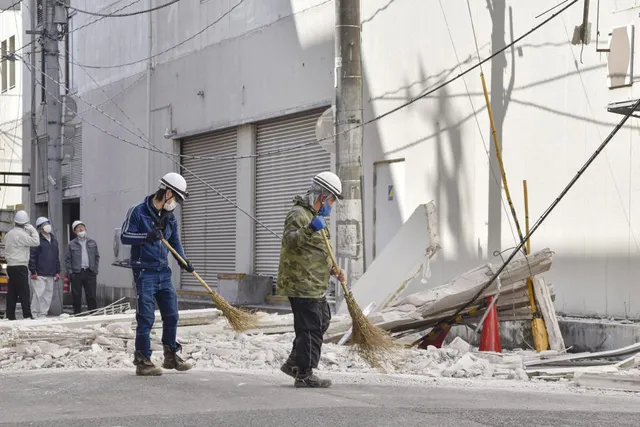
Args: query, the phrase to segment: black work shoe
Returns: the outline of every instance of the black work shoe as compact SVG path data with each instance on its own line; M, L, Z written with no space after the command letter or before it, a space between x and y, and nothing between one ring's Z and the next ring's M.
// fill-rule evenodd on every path
M297 377L294 384L295 388L329 388L332 384L331 380L318 378L315 374L311 374L305 377Z
M163 369L175 369L179 371L187 371L191 369L192 365L184 361L181 357L177 355L177 352L181 351L182 347L178 344L175 350L172 349L166 345L163 346L164 350L164 356Z
M133 363L136 367L136 375L141 376L157 376L162 375L162 369L154 365L149 358L145 356L140 352L136 350Z
M295 379L298 371L298 368L288 363L284 363L281 367L280 370L287 375L288 375Z

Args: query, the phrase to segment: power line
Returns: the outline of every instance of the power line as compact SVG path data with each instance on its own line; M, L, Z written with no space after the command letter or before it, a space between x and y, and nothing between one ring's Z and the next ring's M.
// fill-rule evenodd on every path
M123 67L133 65L153 59L181 46L197 37L229 15L246 0L239 0L234 6L217 19L196 33L179 43L149 57L123 64L103 66L89 65L82 65L76 62L74 64L91 69L110 69Z
M572 2L504 47L465 71L430 90L420 95L393 109L362 123L356 127L345 130L343 133L349 132L353 129L359 128L382 119L424 98L442 88L450 84L502 53L545 25L553 19L579 1L573 0ZM219 195L224 199L264 228L279 238L278 234L263 224L228 198L174 159L175 155L163 151L157 148L152 142L147 140L146 143L150 146L149 150L162 153L169 158L177 165L188 172ZM134 135L136 134L118 121L90 103L78 96L78 97ZM89 124L117 139L127 141L100 128L85 120ZM237 7L245 1L241 0L223 16L230 14ZM333 135L327 138L323 138L319 141L332 140L338 135ZM85 68L93 68L91 67L78 64L88 74ZM45 74L44 75L59 86L60 82L56 82L50 77ZM143 61L138 61L130 64L125 64L121 66L130 65ZM96 68L117 68L115 67L93 67ZM210 25L211 26L223 18L222 17ZM29 67L22 57L19 58ZM180 43L184 44L188 39Z
M99 18L89 22L67 33L67 35L71 34L75 32L90 26L106 18L106 16L101 16ZM135 0L113 11L112 14L116 13L134 5L140 2L142 0Z
M479 60L477 64L461 72L456 76L447 80L439 85L382 114L360 124L352 129L363 127L382 119L413 104L461 78L518 43L539 29L580 0L573 0L572 2L545 20L483 60ZM224 158L220 157L188 156L173 153L169 153L159 149L153 149L145 147L124 139L94 125L90 123L89 124L109 135L126 143L163 154L175 157L190 158L205 160L238 160L244 158L260 157L268 153L264 153L253 155L228 157ZM291 147L286 149L278 150L274 150L273 154L276 154L290 151L319 142L333 140L339 133L315 141L303 144L295 148ZM139 136L133 131L100 109L93 106L93 108L100 112L125 129L135 136ZM86 68L103 68L101 67L93 67L73 62L75 64L83 68L86 74ZM235 7L236 7L245 0L241 0ZM83 99L88 105L92 104ZM349 132L351 130L345 130L343 133ZM232 9L226 13L231 13Z
M485 140L472 98L467 84L465 79L463 77L462 79L473 114L484 149L489 162L491 158L490 151ZM445 24L447 28L450 40L459 69L462 70L460 61L448 21L447 19L445 10L441 0L439 1ZM505 202L505 198L501 193L501 204L507 217L514 242L517 243L517 241L511 218L507 209L507 205ZM489 167L489 170L497 186L500 187L501 185L500 181L495 172L494 168ZM479 49L478 51L478 59L479 57ZM477 46L477 40L476 42L476 48Z
M93 16L97 16L105 18L120 17L128 17L148 13L165 8L172 5L176 3L181 0L173 0L169 2L159 6L149 9L129 13L121 14L112 13L106 14L95 12L88 11L84 10L71 6L67 5L62 1L58 0L59 4L66 7L71 10L81 13L87 14Z
M170 155L161 150L154 144L146 138L141 138L149 145L154 148L149 150L162 153L180 168L186 171L203 184L208 187L218 195L250 218L256 223L264 228L278 238L281 239L282 237L251 214L239 206L228 197L222 193L175 159ZM57 97L48 90L41 82L37 82L49 95L62 104L63 108L68 111L68 107ZM20 56L19 56L22 62L28 67L31 66ZM100 130L100 128L90 122L83 120L83 121ZM45 74L44 74L48 79L55 82L55 79L52 78ZM78 98L91 105L89 102L78 96ZM133 132L121 124L119 124L130 132ZM118 137L108 132L108 134L119 139ZM115 121L115 120L103 112L101 112L105 115ZM60 82L57 82L59 88ZM95 108L100 111L97 107L93 106Z
M259 154L255 154L240 156L196 156L180 154L165 151L156 147L154 148L145 146L116 135L84 118L81 114L76 114L86 123L105 134L117 139L129 145L168 156L185 159L189 159L213 161L234 161L282 154L298 150L318 143L316 139L297 145L263 152ZM118 107L120 111L136 128L137 132L133 130L95 105L83 98L83 96L75 95L90 107L85 110L93 109L97 111L142 141L147 142L145 134L126 113L122 109ZM90 75L82 65L78 64L97 86L100 89L99 83L94 79ZM55 81L44 73L40 73L55 84L61 85L60 81ZM111 100L107 100L103 105ZM144 76L143 74L139 80ZM72 55L70 54L72 60Z
M6 8L4 9L0 9L0 14L4 13L5 11L12 10L15 6L19 5L22 1L23 0L18 0Z

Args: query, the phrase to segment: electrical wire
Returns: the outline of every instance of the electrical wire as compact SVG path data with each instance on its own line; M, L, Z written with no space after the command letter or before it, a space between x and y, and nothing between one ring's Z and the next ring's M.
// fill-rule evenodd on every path
M491 158L490 151L485 140L473 101L466 81L463 76L462 79L474 117L483 146L489 162ZM458 64L458 68L462 71L462 69L460 61L448 21L447 19L445 10L441 0L439 1L445 24L447 28L451 44ZM511 218L507 209L507 205L505 202L505 196L501 192L501 203L509 223L510 228L515 244L517 241ZM490 172L493 177L496 184L500 189L501 183L494 169L494 168L489 167ZM476 39L476 49L478 45ZM480 58L479 53L478 49L478 58ZM475 30L474 32L474 39L475 37ZM470 8L469 11L471 13Z
M104 16L99 17L99 18L89 22L67 33L67 35L71 34L75 32L88 27L101 21L107 17L105 16ZM138 3L143 0L135 0L115 10L110 14L114 14L125 9L130 7Z
M259 154L255 154L239 156L196 156L174 153L165 151L156 147L149 147L129 140L123 137L116 135L84 118L81 114L77 114L83 121L101 132L129 145L168 156L185 159L189 159L213 161L234 161L283 154L299 150L312 145L316 145L318 141L314 140L302 143L294 146L266 151ZM120 111L134 126L138 132L133 130L100 108L79 95L74 95L89 106L86 111L90 109L96 110L116 124L144 142L147 142L145 134L121 108ZM56 81L44 73L40 73L54 84L60 85L61 81ZM100 87L97 81L91 77L87 70L83 66L78 64L97 86ZM72 54L70 54L71 59L73 60ZM142 74L140 81L144 76Z
M246 0L239 0L233 7L211 23L206 26L201 30L177 44L153 55L149 57L126 63L115 65L102 66L81 64L74 62L74 64L90 69L113 69L133 65L153 59L181 46L197 37L218 23L223 19L229 15Z
M286 149L276 150L268 154L278 154L320 142L332 140L338 136L373 123L413 104L461 78L470 72L479 67L518 43L528 36L536 31L579 1L580 0L573 0L572 2L504 47L483 60L479 60L478 64L472 66L459 74L435 87L430 90L426 91L393 109L351 128L324 138L311 142L303 144L295 148L291 147ZM92 126L101 131L125 143L136 146L166 155L170 155L175 157L192 158L203 160L238 160L244 158L260 157L268 153L244 156L222 157L188 156L167 152L142 146L115 135L88 122ZM134 135L138 136L136 133L103 111L92 106L97 110ZM86 68L102 68L100 67L93 67L74 62L73 63L83 68L86 73ZM245 0L241 0L236 6L243 2ZM93 105L85 100L88 105ZM132 62L134 64L142 61Z
M470 300L463 305L451 316L447 320L440 322L433 328L431 333L434 331L453 324L457 316L461 313L477 300L489 286L491 286L518 253L560 202L586 170L604 149L626 122L640 106L640 99L638 99L615 127L575 175L554 201L550 205L531 228L507 259L488 281Z
M12 10L13 8L23 2L21 1L23 0L19 0L10 5L6 8L2 9L0 9L0 14L4 13L6 11Z
M631 224L630 216L625 208L621 193L606 150L604 153L608 168L623 212L629 228L629 232L635 244L637 253L640 254L640 245ZM589 94L587 90L585 82L580 69L576 66L577 72L585 98L589 112L594 122L596 118ZM563 18L562 21L568 41L571 41L567 25ZM593 124L600 140L602 140L602 135L597 124ZM577 59L569 44L570 50L574 60L574 63L577 64ZM581 46L584 47L584 42Z
M164 155L180 168L184 170L213 191L219 196L232 205L241 212L246 215L259 225L279 239L281 239L281 236L244 209L239 206L228 197L215 188L182 164L174 159L172 156L166 154ZM41 82L37 82L53 99L62 104L63 109L69 110L60 98L50 92ZM144 141L154 149L148 148L152 151L160 152L164 154L165 152L157 148L157 146L145 138ZM19 56L24 64L28 67L32 67L20 56ZM55 82L55 79L43 73L48 79ZM95 127L93 124L85 120L82 121L85 122ZM78 96L78 98L82 100L87 103L89 102ZM109 133L110 136L116 137L116 136ZM60 86L60 81L56 83ZM109 118L110 116L103 112ZM132 131L125 127L126 130Z
M88 11L84 10L71 6L67 5L60 0L57 0L59 4L73 11L89 15L107 18L118 17L128 17L143 14L150 13L167 7L172 5L176 3L181 0L173 0L167 3L145 10L128 13L120 14L112 13L106 14L95 12Z
M484 60L480 60L478 64L471 67L452 78L393 109L351 128L334 135L319 140L318 142L331 139L332 140L339 134L346 133L382 119L422 99L457 80L480 66L484 63L499 55L542 27L569 8L579 1L573 0L572 2L501 49L495 52ZM278 234L262 223L225 196L174 159L174 157L159 149L150 141L145 141L150 146L148 150L159 152L165 155L181 168L187 171L232 205L245 214L258 224L279 238L281 238ZM214 25L245 1L241 0L221 17L208 26ZM115 122L119 123L116 119L111 117L93 105L93 107ZM110 67L100 67L82 66L84 71L87 72L85 68L117 68L116 66ZM150 59L149 57L142 60L119 66L132 65ZM135 133L122 124L119 124L124 128L135 135ZM21 57L19 58L29 67L31 66ZM107 132L104 132L118 139L123 139ZM189 39L188 38L178 45L186 43ZM46 77L55 82L50 76ZM199 33L205 32L206 28ZM60 81L55 83L59 85ZM153 56L161 55L161 53ZM88 122L90 125L95 126Z

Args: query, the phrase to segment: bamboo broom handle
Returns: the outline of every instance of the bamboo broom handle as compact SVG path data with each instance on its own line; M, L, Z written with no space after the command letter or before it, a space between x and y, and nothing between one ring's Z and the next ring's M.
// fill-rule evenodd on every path
M161 241L181 263L185 266L187 266L186 262L174 248L169 244L167 240L163 238ZM209 292L209 293L213 294L214 292L204 280L200 276L197 272L193 271L192 273L199 281Z
M326 233L325 230L322 230L321 233L322 236L325 244L330 256L333 266L338 274L341 270L337 263L336 259ZM349 293L349 292L344 281L340 281L343 291L345 294Z

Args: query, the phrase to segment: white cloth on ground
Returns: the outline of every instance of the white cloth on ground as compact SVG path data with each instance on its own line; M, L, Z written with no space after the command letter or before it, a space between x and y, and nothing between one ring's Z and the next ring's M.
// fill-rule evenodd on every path
M55 278L51 277L38 276L37 279L31 279L31 290L32 294L31 309L34 318L45 317L48 313L52 301Z

